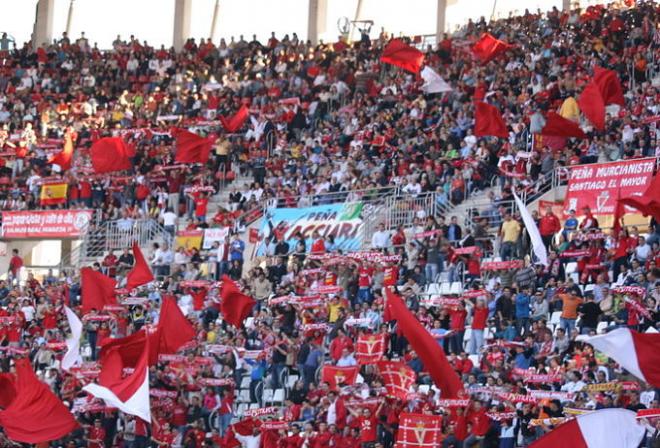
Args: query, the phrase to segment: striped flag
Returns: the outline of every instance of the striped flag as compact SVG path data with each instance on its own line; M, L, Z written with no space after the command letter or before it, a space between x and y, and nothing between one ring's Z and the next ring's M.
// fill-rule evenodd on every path
M62 180L55 180L42 183L40 195L40 204L43 206L61 204L67 201L68 184Z

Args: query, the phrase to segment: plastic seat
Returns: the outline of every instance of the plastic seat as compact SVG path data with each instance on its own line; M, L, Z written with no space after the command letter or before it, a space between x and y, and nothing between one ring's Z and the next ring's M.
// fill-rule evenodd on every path
M557 325L560 323L561 311L557 311L552 313L549 323L556 326Z
M455 282L451 284L450 293L450 294L459 295L463 293L463 287L461 282Z

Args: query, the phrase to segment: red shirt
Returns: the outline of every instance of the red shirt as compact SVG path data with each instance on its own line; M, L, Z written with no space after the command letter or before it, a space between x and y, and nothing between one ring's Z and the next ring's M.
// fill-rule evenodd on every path
M101 440L100 443L88 441L88 448L103 448L105 445L103 441L106 434L104 429L100 428L92 427L88 432L88 439Z
M360 268L359 272L358 285L360 287L369 287L371 286L371 282L372 270L370 269L364 268Z
M541 235L546 236L550 236L555 234L561 229L561 225L558 218L553 214L543 216L540 220L539 227L539 231Z
M12 273L15 277L17 275L18 271L23 265L23 261L21 257L15 255L11 258L9 266Z
M374 416L366 417L362 416L358 418L358 422L360 429L360 442L365 443L375 442L377 439L377 418Z
M450 317L450 330L460 331L464 330L465 326L465 322L467 315L467 311L458 309L451 311Z
M384 268L384 275L383 286L395 286L397 282L398 278L398 268L395 266L388 266Z
M473 314L473 320L471 326L472 330L485 330L486 323L488 316L488 308L486 307L481 308L475 307Z
M196 217L200 217L205 216L207 212L208 198L198 198L194 200L195 208L195 215Z
M319 239L315 240L312 245L311 248L311 253L325 253L326 251L325 244L323 239L319 238Z
M483 436L487 433L490 426L490 420L486 414L486 410L483 408L478 411L474 411L468 414L467 420L472 426L471 433L476 436Z

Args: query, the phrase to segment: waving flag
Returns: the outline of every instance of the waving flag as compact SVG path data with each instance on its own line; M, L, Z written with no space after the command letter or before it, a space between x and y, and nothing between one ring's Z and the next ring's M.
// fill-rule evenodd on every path
M586 136L577 123L564 118L555 112L549 111L546 117L546 123L541 132L542 135L547 136L563 137L586 138Z
M401 413L400 418L396 446L402 448L420 448L439 447L442 443L442 417L438 416L419 414Z
M402 362L386 361L381 361L376 364L379 371L388 395L405 401L408 397L411 386L416 383L416 373L407 365Z
M87 314L93 309L100 311L107 305L116 305L117 303L115 294L116 280L106 276L100 272L89 268L83 268L80 270L81 282L81 288L82 308L83 314Z
M40 381L35 374L29 360L25 358L15 359L16 377L12 378L8 375L0 376L0 388L4 389L0 394L2 398L2 409L0 409L0 425L11 440L22 443L37 444L60 439L74 430L79 426L74 417L48 386Z
M68 306L64 306L64 310L71 330L71 338L66 339L67 351L61 361L61 366L63 370L68 370L75 365L78 365L82 363L82 358L80 354L80 340L82 333L83 326L82 323L78 317Z
M62 204L66 203L67 199L68 184L62 180L55 180L53 181L46 181L41 185L40 196L40 202L42 206Z
M482 102L475 102L475 120L474 135L478 137L487 136L494 136L504 138L508 138L509 134L506 124L499 110L495 106Z
M175 161L178 163L206 163L209 158L211 149L215 141L214 137L202 137L189 131L182 129L176 129L171 131L176 141L176 150Z
M52 156L47 162L51 164L56 164L60 166L63 171L71 169L72 160L74 149L73 144L72 137L68 132L65 136L63 150L60 152Z
M128 272L127 277L126 289L131 290L139 286L150 283L154 280L154 277L149 266L144 257L137 242L134 242L132 248L135 260L135 264L132 269Z
M160 312L158 324L159 337L158 341L158 354L170 354L175 353L185 344L195 339L197 333L195 329L181 311L174 297L168 296L164 296L162 300L162 306Z
M363 334L358 337L355 357L359 364L371 364L382 359L385 348L385 334L369 335Z
M348 367L341 367L326 365L322 367L321 380L328 383L331 389L336 389L340 385L353 385L355 382L360 368L356 366Z
M386 293L386 305L389 309L390 316L397 320L397 325L418 355L434 382L441 392L441 398L458 398L463 389L461 380L448 361L444 352L432 336L409 310L401 298L387 288Z
M497 39L489 33L485 33L481 37L472 47L472 52L476 59L483 63L487 63L488 62L500 54L512 49L514 46Z
M620 199L623 204L629 206L638 210L644 214L644 216L653 216L660 223L660 176L656 173L644 193L640 196L627 196Z
M581 415L559 426L531 444L529 448L554 448L564 446L574 448L601 448L606 447L629 448L637 448L644 436L646 430L643 426L637 423L635 412L629 410L617 408L610 408Z
M592 81L587 84L578 98L578 103L580 110L594 126L597 130L604 130L605 126L605 116L606 112L605 107L606 106L597 85Z
M249 116L249 109L246 105L242 105L238 111L231 117L227 118L223 116L220 116L221 123L225 129L229 133L234 133L241 129L243 125Z
M252 309L256 303L254 299L241 292L237 284L225 274L222 278L222 285L220 295L222 299L221 309L225 321L237 328L241 328L244 320L248 317Z
M93 167L95 173L106 173L131 169L132 165L130 160L135 154L134 149L129 145L120 137L105 137L94 142L90 149L90 153Z
M413 73L419 73L424 60L424 53L408 45L400 39L392 39L383 50L380 60L385 63L391 64Z
M149 339L145 331L139 332L141 340L141 354L136 363L124 352L122 345L115 345L110 349L103 352L100 361L102 367L97 384L87 384L83 389L98 398L103 399L108 406L115 407L125 413L137 416L147 422L151 421L149 390ZM132 373L122 376L125 368L133 369Z
M426 94L441 93L450 92L454 89L437 73L429 66L425 66L422 70L420 74L423 79L424 79L424 83L421 88Z
M536 256L541 264L548 267L548 257L547 250L542 240L539 229L524 203L520 199L513 190L513 195L517 206L526 229L530 237L533 249Z
M579 336L578 339L588 343L612 359L636 377L656 387L660 387L660 333L640 333L627 328L619 328L603 335L591 336Z

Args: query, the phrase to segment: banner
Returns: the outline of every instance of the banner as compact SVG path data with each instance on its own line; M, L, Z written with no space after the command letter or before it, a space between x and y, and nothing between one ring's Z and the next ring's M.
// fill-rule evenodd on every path
M81 236L92 218L93 210L49 210L47 211L6 211L2 212L2 234L3 238L68 238Z
M188 231L181 231L177 232L176 236L175 245L175 249L182 247L187 250L194 248L201 249L204 230L190 230Z
M43 206L53 205L66 203L67 199L68 184L61 180L56 181L51 181L42 183L40 193L40 204Z
M220 244L224 243L225 239L229 234L229 227L221 227L219 228L210 228L204 230L203 243L202 249L210 249L217 240Z
M400 419L396 447L409 448L437 447L441 446L442 434L442 417L429 415L402 413Z
M321 380L328 383L331 389L336 389L338 385L350 385L354 384L357 378L359 370L359 367L355 366L351 367L341 367L326 365L322 367L321 376Z
M340 203L301 208L272 208L268 214L269 218L263 220L260 234L268 236L273 231L277 237L288 242L291 250L295 250L296 242L295 235L300 232L305 239L307 251L312 246L314 233L318 232L321 237L334 236L337 249L344 251L352 251L360 248L362 240L361 230L363 226L363 221L361 217L362 207L361 203L346 204ZM258 257L264 255L266 246L262 243L257 250Z
M645 158L599 164L579 165L570 168L568 185L564 205L565 211L574 210L580 215L583 207L588 206L594 215L613 215L616 207L617 198L633 195L642 195L651 181L655 164L655 158ZM626 213L639 213L634 209L626 206Z
M357 347L355 357L359 364L372 364L381 359L385 351L385 334L379 334L377 335L359 335L357 342Z
M516 269L521 269L523 266L523 260L509 260L507 261L498 261L484 262L481 267L482 270L487 271L505 270Z
M389 361L380 361L376 363L388 396L398 398L405 401L408 397L410 389L416 381L416 374L414 370L403 362Z

